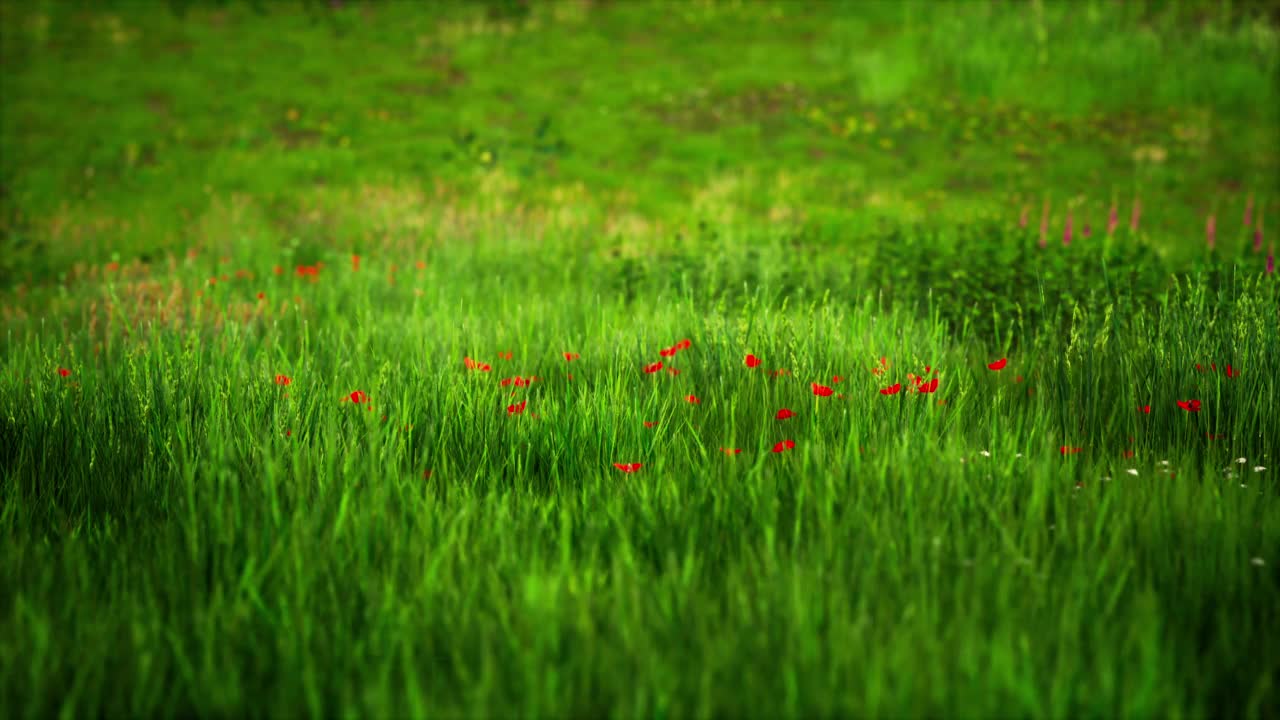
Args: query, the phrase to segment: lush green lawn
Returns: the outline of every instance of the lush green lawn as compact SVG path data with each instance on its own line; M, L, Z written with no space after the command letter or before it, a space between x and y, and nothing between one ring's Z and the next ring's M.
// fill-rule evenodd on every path
M1280 35L1261 5L1196 3L568 3L424 5L405 2L189 5L0 1L0 714L6 717L293 716L406 717L1263 717L1280 705L1280 412L1280 284L1267 266L1280 207Z

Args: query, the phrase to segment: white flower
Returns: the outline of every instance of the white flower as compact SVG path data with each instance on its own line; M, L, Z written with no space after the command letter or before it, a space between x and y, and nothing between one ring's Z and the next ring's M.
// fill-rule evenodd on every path
M1240 464L1244 464L1247 462L1246 458L1243 457L1236 459L1235 463Z
M1131 475L1136 476L1138 475L1138 470L1133 468L1129 469L1127 469L1126 472Z
M1264 559L1260 557L1253 557L1250 561L1253 566L1261 567L1265 565Z
M1015 456L1015 458L1020 458L1022 457L1022 453L1016 453Z
M1167 460L1160 460L1159 462L1164 465L1167 466L1169 465L1169 461Z
M1109 476L1103 476L1102 479L1105 482L1109 482L1111 481L1111 477Z
M991 457L991 453L986 450L981 450L979 454L985 457Z
M1261 472L1266 470L1267 469L1263 466L1255 466L1253 469L1254 472Z

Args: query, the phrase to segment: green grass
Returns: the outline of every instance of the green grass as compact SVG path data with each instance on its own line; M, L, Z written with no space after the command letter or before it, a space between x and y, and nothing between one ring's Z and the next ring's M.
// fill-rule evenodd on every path
M181 17L150 3L0 3L0 348L0 713L7 717L1267 717L1280 703L1279 423L1280 285L1252 241L1257 219L1277 214L1277 28L1265 5L1189 3L954 4L943 10L896 3L552 3L419 6L409 3L187 5ZM913 393L911 376L937 371L937 393ZM1207 214L1218 216L1217 247L1204 246ZM1041 208L1050 201L1048 247L1039 247ZM1134 197L1144 204L1139 229L1127 225ZM1061 242L1067 206L1075 224L1071 245Z

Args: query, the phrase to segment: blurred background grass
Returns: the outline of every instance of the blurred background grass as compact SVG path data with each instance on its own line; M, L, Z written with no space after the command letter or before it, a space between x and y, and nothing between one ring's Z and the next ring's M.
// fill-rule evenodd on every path
M8 283L53 279L74 263L159 256L194 246L247 256L295 240L318 249L365 251L421 243L425 234L459 238L478 233L645 241L709 222L717 226L799 229L830 244L852 247L882 220L911 223L991 215L1012 221L1030 204L1035 227L1045 200L1056 239L1071 206L1077 226L1101 227L1112 202L1145 201L1144 225L1156 245L1174 249L1192 244L1209 213L1221 214L1225 244L1233 242L1248 195L1276 211L1278 63L1275 2L911 2L490 2L486 3L336 2L5 2L0 2L4 102L0 119L0 234Z

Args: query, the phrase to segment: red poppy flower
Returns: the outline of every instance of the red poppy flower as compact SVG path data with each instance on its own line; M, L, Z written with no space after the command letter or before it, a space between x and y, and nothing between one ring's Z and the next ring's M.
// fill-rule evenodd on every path
M795 416L795 413L789 409L783 408L776 413L775 418L779 420L783 420L791 418Z
M755 368L759 366L762 360L751 354L747 354L745 360L745 365L749 368Z
M642 463L631 463L627 464L619 463L614 463L614 467L615 467L625 473L631 473L637 471L642 467Z
M774 377L779 377L785 375L790 375L790 371L784 368L780 368L770 374Z
M660 361L644 366L644 372L651 374L660 371L663 367L663 363Z
M879 367L873 367L871 370L872 373L876 375L883 375L885 371L888 367L887 358L882 356Z
M1150 414L1151 410L1150 409L1150 405L1148 404L1149 405L1145 405L1140 408L1140 412L1144 413L1145 414Z
M721 447L719 450L727 455L736 455L741 453L741 448L727 448Z
M1241 373L1237 370L1234 370L1230 364L1228 364L1226 370L1226 374L1229 378L1233 378L1239 375Z
M265 294L264 292L260 292L258 293L257 294L257 299L261 300L265 299Z
M844 379L842 376L836 375L832 377L832 383L835 384L839 384Z
M423 477L424 479L428 479L431 477L432 471L429 469L425 470L424 471Z
M822 397L830 397L833 393L833 389L815 382L810 384L814 395Z
M512 358L512 351L507 351L504 353L500 351L497 354L499 358L505 360L510 361Z
M774 445L771 452L780 453L794 448L796 443L792 440L784 440Z
M522 413L525 409L528 400L522 400L520 403L507 406L507 411L509 415L514 415Z
M1024 377L1020 375L1016 375L1014 381L1015 383L1019 383L1023 382Z
M659 351L660 356L665 357L671 357L675 355L678 351L679 347L671 347Z
M691 340L687 339L683 339L674 346L678 349L687 349L691 347Z
M286 437L291 437L291 430L286 430L286 434L285 432Z
M1064 445L1060 447L1060 453L1064 456L1068 454L1076 454L1081 452L1082 448L1078 447L1072 447Z
M70 375L71 371L65 368L60 367L58 370L58 374L62 376L62 377L66 377Z
M939 379L935 377L931 379L928 383L922 384L918 389L920 393L934 393L938 387Z
M277 374L274 379L275 384L282 386L286 386L290 385L292 381L290 377L282 374Z
M1177 401L1178 406L1188 412L1199 412L1201 405L1201 401L1192 399L1194 400L1182 401Z
M351 393L348 397L352 403L359 404L367 402L369 398L365 392L361 390L358 390Z
M563 353L566 363L580 358L580 354L574 353L565 352Z
M694 395L691 394L685 397L686 401L692 404L700 404L700 400Z
M648 421L643 421L644 426L647 428L652 428L656 426L657 424L656 422Z
M884 395L893 395L899 393L901 389L901 383L895 383L895 384L886 388L881 389L880 393Z
M675 368L667 368L667 372L671 375L674 376L680 374L681 371Z
M997 371L1001 370L1005 368L1007 364L1007 358L1003 358L987 365L990 370Z
M1123 457L1126 458L1130 458L1134 457L1135 453L1135 451L1131 450L1125 450L1123 453Z
M491 370L491 366L487 363L482 363L468 357L464 357L464 364L468 369L477 370L483 372L487 372Z
M351 258L352 262L352 267L353 271L358 271L360 267L361 256L357 254L353 254Z

